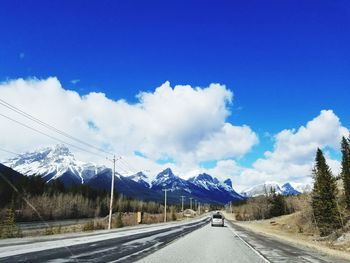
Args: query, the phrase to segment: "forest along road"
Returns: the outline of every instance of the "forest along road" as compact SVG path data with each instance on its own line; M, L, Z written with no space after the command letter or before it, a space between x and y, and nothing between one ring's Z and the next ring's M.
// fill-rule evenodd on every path
M0 240L0 262L133 262L161 248L170 242L187 234L208 224L210 217L206 216L197 219L179 222L174 222L155 225L135 227L131 227L123 229L113 230L109 232L105 230L87 234L86 233L39 237L35 238L11 239Z
M160 262L175 263L189 262L194 263L217 262L223 263L228 262L233 263L276 262L290 262L335 263L344 263L348 261L342 259L329 257L311 249L298 247L249 231L226 221L224 227L211 227L210 224L191 233L182 238L177 240L160 250L140 260L139 262L146 263L155 263Z

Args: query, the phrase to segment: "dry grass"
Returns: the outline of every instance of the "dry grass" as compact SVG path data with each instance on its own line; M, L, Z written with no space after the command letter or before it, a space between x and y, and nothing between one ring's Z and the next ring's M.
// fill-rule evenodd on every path
M100 219L92 219L88 222L66 226L62 226L46 227L42 229L28 230L23 231L22 234L24 236L35 236L50 235L68 233L83 232L104 229L108 229L108 217ZM144 213L143 218L142 224L151 224L160 223L164 222L164 214L156 214ZM137 225L137 213L122 213L122 218L123 226L132 226ZM113 214L112 221L112 228L117 228L117 213ZM167 213L167 222L172 221L173 218L172 213ZM182 213L176 213L176 221L183 219Z

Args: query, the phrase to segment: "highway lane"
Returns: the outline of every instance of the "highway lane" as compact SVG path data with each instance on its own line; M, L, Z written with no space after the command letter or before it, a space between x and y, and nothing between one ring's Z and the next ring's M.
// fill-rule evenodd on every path
M1 240L0 245L0 262L133 262L161 248L170 242L206 225L209 221L209 217L206 217L198 219L187 221L147 226L143 227L135 227L123 230L105 231L101 231L97 233L56 236L31 239Z
M227 262L236 263L284 262L303 263L307 262L311 263L344 263L349 261L328 256L312 249L300 247L248 231L240 227L229 222L226 222L226 227L211 227L209 224L202 228L193 232L182 238L177 240L160 250L140 260L141 263L156 263L160 262L175 263L189 262L194 263L217 262L223 263Z
M233 233L227 225L224 227L212 227L209 223L206 226L178 240L158 251L139 261L143 263L159 263L163 262L172 263L183 263L192 262L190 263L223 262L255 263L254 262L260 263L268 262L260 255L249 247L236 236Z
M344 263L348 261L328 256L311 249L300 247L252 232L227 221L225 227L211 227L208 217L191 221L133 227L109 231L100 231L87 234L85 233L34 238L0 240L0 262L133 262L138 261L144 263L164 262L169 263L175 262L179 263L184 262L199 263L212 262L237 262L241 263L280 262Z

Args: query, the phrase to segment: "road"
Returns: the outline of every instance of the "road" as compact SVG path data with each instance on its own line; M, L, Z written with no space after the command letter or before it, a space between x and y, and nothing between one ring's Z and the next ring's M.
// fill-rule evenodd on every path
M90 233L63 235L35 238L0 240L0 262L128 262L155 263L160 262L173 263L189 262L193 263L218 262L222 263L229 262L249 263L272 262L297 262L344 263L348 261L328 256L307 248L299 247L252 232L229 222L223 227L211 227L207 217L190 221L146 226L131 227L120 230L106 231L101 231Z
M170 242L206 225L210 221L208 216L193 220L180 222L127 228L110 231L99 231L92 233L72 234L31 238L0 240L0 262L133 262L161 248Z
M330 257L308 248L299 247L246 230L227 221L225 227L211 227L210 224L179 239L162 249L140 260L139 262L146 263L156 263L160 262L175 263L189 262L194 263L216 262L225 263L236 263L285 262L302 263L306 262L313 263L345 263L350 261L337 258Z

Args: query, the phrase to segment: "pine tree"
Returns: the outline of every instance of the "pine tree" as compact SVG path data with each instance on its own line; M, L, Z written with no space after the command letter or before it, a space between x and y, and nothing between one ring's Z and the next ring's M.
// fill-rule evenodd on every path
M315 182L312 195L312 206L317 226L318 226L321 236L324 236L329 234L334 230L341 227L339 215L337 211L336 199L337 189L335 178L333 177L330 169L326 162L322 151L318 148L315 161L316 163L313 172Z
M286 206L287 208L286 202L284 196L280 194L276 194L276 192L274 191L272 192L271 193L270 202L271 206L270 211L270 216L273 217L280 216L286 214Z
M347 208L350 209L350 145L350 141L343 137L342 140L341 144L342 158L342 165L341 176L343 181L345 196L345 200Z

